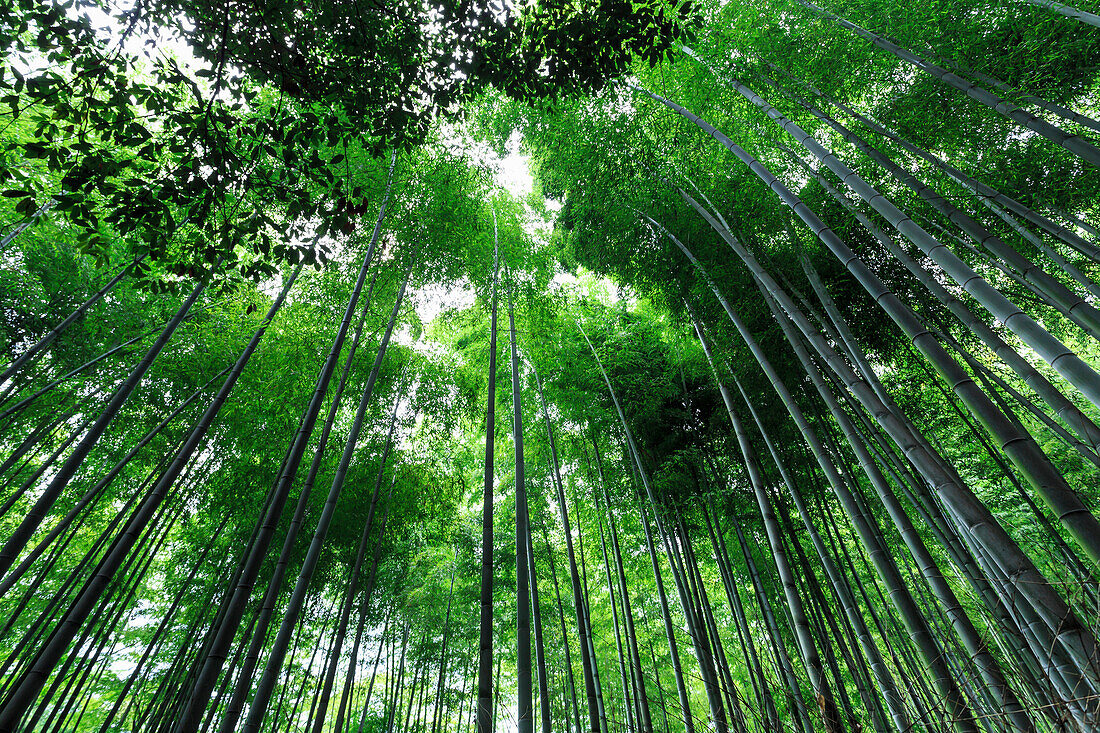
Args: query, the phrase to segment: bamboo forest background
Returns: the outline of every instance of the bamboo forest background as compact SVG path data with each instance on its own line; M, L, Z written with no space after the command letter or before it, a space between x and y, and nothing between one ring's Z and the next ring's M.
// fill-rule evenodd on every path
M0 731L262 731L700 733L1090 732L1100 726L1100 5L1033 0L542 1L527 3L295 0L6 0L0 27ZM509 188L502 169L529 163L533 184Z

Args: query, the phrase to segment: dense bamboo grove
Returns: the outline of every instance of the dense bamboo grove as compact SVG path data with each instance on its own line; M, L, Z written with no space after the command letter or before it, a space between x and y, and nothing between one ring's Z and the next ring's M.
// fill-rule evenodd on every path
M39 732L702 733L1090 733L1100 722L1100 7L1035 0L827 0L467 3L193 0L12 0L0 15L0 565L0 732Z

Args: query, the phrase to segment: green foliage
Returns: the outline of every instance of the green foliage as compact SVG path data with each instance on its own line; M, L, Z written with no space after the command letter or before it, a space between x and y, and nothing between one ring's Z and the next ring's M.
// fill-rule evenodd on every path
M196 667L278 478L377 227L379 239L359 313L364 324L299 533L288 545L287 580L273 602L277 625L309 546L388 316L407 272L411 288L384 360L279 688L287 702L268 711L279 729L302 729L358 554L380 559L369 600L362 579L353 594L349 639L364 627L347 730L429 727L406 716L446 710L445 731L466 727L476 670L487 388L494 376L498 412L493 561L499 720L515 695L515 471L506 344L489 376L489 304L516 304L529 510L556 730L572 717L565 672L567 643L584 717L576 617L591 614L594 650L612 717L625 715L612 596L621 593L610 542L614 522L655 722L682 729L653 562L665 576L674 639L688 620L675 588L677 552L693 549L739 696L757 705L756 676L766 677L784 723L795 713L771 654L786 649L807 702L814 700L776 573L776 553L807 554L796 592L822 621L846 618L805 527L821 532L874 637L896 676L930 686L870 558L769 382L713 295L712 284L743 320L805 412L904 575L968 690L984 683L915 570L905 545L742 262L678 192L704 200L842 352L844 347L800 266L811 261L886 391L1091 629L1097 628L1095 572L1069 534L950 392L847 270L756 175L693 124L630 86L655 91L714 124L790 187L945 344L949 335L1028 401L1031 388L962 326L787 152L796 142L730 86L739 79L808 131L1088 362L1100 364L1096 339L951 234L956 224L858 153L809 108L823 107L1073 289L1078 284L943 171L842 115L832 98L1050 218L1097 221L1098 170L796 2L712 3L606 0L512 4L150 0L110 16L116 27L99 30L85 13L98 4L17 2L0 23L0 335L5 363L16 360L126 267L134 270L0 387L0 538L10 537L62 460L199 280L212 282L33 535L29 550L74 509L75 520L0 598L0 684L16 685L30 657L200 417L296 264L307 265L163 507L86 627L110 661L58 696L88 703L75 730L95 730L125 701L113 728L141 728ZM835 0L825 8L981 83L995 76L1008 100L1037 110L1036 97L1096 116L1098 30L1034 6L953 0ZM833 384L982 635L999 641L1006 616L991 608L932 518L950 527L913 466L836 379ZM1089 509L1097 507L1096 467L1022 402L1004 398ZM786 531L781 548L770 545L716 375L762 459L765 490ZM283 511L231 650L245 649L294 509ZM508 157L517 138L536 180L530 197L505 194L486 161ZM733 384L737 377L810 508L800 517ZM1033 709L1050 695L1008 646L989 644ZM679 637L688 703L701 719L709 702L690 640ZM574 608L565 534L584 547L587 610ZM1091 417L1097 410L997 322L992 325ZM857 702L853 731L871 723L855 671L832 681ZM1100 276L1100 263L1035 229L1088 277ZM814 638L842 658L862 651L822 622ZM89 651L48 681L57 689L100 661ZM295 506L320 435L314 430L287 505ZM727 576L709 539L712 521L732 554ZM351 349L346 343L320 414L326 415ZM562 527L554 469L560 470L572 527ZM696 322L717 355L713 372L693 331ZM736 590L748 611L743 629L726 600ZM641 509L658 537L655 559L647 550ZM631 458L612 392L640 451ZM559 466L554 466L540 398L545 397ZM758 670L744 652L750 638L767 659ZM95 497L84 494L116 466L119 474ZM696 269L663 231L672 232L702 264ZM148 434L196 391L198 396L155 435ZM415 675L427 706L412 711ZM983 318L967 291L947 285ZM151 659L122 691L148 647ZM610 545L610 593L601 536ZM341 691L348 648L336 662ZM976 695L977 713L1000 712ZM392 415L396 439L383 463ZM400 677L408 698L389 699ZM1089 129L1061 119L1070 134ZM769 628L764 599L779 620Z

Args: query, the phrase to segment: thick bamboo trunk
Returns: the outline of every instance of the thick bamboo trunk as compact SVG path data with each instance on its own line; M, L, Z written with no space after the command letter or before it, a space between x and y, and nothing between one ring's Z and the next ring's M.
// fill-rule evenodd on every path
M493 592L493 563L494 541L493 515L495 418L497 335L497 287L499 267L499 259L497 223L494 208L493 212L494 232L494 269L493 273L487 396L483 500L480 599L479 649L476 724L476 733L492 733L494 688L492 677L493 650L492 646L493 618L492 596Z
M513 408L513 437L515 449L516 511L515 551L516 561L517 606L516 629L517 657L517 728L520 733L533 733L530 605L529 522L523 452L522 399L513 300L509 292L508 309L510 335Z
M1100 27L1100 15L1091 12L1083 11L1068 5L1052 0L1021 0L1024 2L1031 5L1049 10L1055 13L1093 26Z

